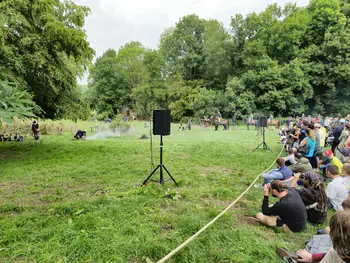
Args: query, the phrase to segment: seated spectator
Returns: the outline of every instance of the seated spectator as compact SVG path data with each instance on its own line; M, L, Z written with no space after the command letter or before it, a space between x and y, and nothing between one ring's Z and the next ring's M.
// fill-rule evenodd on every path
M332 151L330 150L329 150L324 153L325 156L329 157L329 160L330 158L332 164L338 167L339 174L343 173L342 172L342 169L343 165L341 161L336 157L334 155Z
M288 152L288 156L284 158L285 162L285 165L288 166L289 166L296 163L294 153L295 153L295 149L289 149Z
M264 180L263 185L264 185L274 180L282 180L282 181L290 179L293 175L292 170L291 172L290 168L285 165L285 161L283 158L278 158L277 161L276 159L277 169L272 170L269 172L263 175Z
M337 166L333 165L329 165L328 167L327 165L327 174L328 178L332 180L327 186L326 191L326 192L328 199L329 206L335 210L336 211L342 211L343 209L341 203L348 197L348 193L346 187L346 183L344 179L339 175L339 171Z
M308 172L301 174L295 174L293 182L292 187L296 188L299 178L301 179L303 184L304 188L300 189L296 189L300 196L307 210L307 217L308 221L314 224L320 224L324 222L327 218L328 199L325 190L325 186L324 186L322 177L314 171L310 171L312 172Z
M304 173L310 171L314 170L313 169L308 159L307 159L300 153L295 153L295 157L296 163L292 165L289 167L292 171L294 173Z
M342 212L338 212L330 218L330 237L334 246L326 253L312 254L305 250L299 250L296 254L297 258L290 256L290 253L282 249L277 249L279 257L282 257L290 262L308 262L319 263L317 262L326 263L339 263L350 262L350 238L349 240L350 232L350 213L347 211Z
M264 186L264 197L262 205L262 213L258 213L256 217L259 221L261 223L267 226L282 227L285 223L291 231L295 232L299 232L303 230L306 224L307 218L307 214L305 206L299 194L293 188L289 188L284 184L280 181L273 181L272 183ZM269 207L269 196L277 197L280 201L273 205L274 206Z
M346 188L349 195L350 193L350 163L345 163L343 166L343 170L342 170L344 178L344 180L346 183ZM344 206L343 208L345 209Z

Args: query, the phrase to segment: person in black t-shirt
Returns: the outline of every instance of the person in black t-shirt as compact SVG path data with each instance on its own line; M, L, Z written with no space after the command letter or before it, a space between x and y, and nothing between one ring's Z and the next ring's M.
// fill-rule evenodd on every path
M305 206L300 196L295 189L291 188L284 184L280 181L273 181L272 183L264 186L264 197L262 205L262 213L258 213L256 217L259 221L261 223L267 226L275 226L280 227L286 224L291 231L295 232L299 232L303 230L306 224L307 218L307 214ZM269 207L269 196L271 195L280 199L280 201L275 204L271 207Z
M325 185L324 187L322 176L313 171L312 171L301 174L295 174L294 179L292 183L292 187L296 188L299 177L302 181L304 188L300 189L296 189L300 196L307 210L307 217L308 221L314 224L320 224L324 222L327 218L328 199L325 190Z

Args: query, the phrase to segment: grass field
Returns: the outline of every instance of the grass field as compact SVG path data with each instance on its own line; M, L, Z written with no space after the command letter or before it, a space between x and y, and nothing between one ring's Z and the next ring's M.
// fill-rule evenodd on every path
M149 136L149 130L144 128L142 123L134 122L135 135L101 140L85 141L71 141L72 134L41 136L39 142L27 137L24 143L1 143L0 149L0 262L146 262L159 260L217 215L247 187L255 177L272 163L281 149L274 131L267 131L267 140L274 153L262 150L252 153L248 152L260 143L261 137L257 137L255 131L247 131L242 127L238 131L215 132L213 128L207 131L195 126L191 131L179 131L173 125L171 136L164 137L164 163L181 186L177 187L171 182L167 182L164 189L158 184L152 183L145 187L139 187L151 171L149 140L137 140L143 134ZM277 245L293 250L303 247L306 240L311 238L317 227L308 224L305 232L296 234L245 224L243 215L258 213L263 195L262 190L253 188L241 201L187 247L174 256L169 262L281 262L273 252ZM153 142L154 164L159 162L159 136L155 136Z

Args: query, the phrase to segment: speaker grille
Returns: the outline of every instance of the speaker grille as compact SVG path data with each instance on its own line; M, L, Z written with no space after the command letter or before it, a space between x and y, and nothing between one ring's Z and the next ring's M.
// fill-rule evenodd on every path
M171 124L170 110L153 110L153 134L156 135L164 135L162 136L170 135L170 122Z
M262 127L267 127L267 117L259 117L259 126Z

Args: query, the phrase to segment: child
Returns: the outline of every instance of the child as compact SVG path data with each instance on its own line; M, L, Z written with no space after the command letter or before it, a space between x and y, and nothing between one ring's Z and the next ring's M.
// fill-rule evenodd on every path
M285 165L288 166L295 164L296 162L294 152L295 154L295 149L289 149L288 152L288 156L284 158L285 160Z
M329 160L330 158L332 164L337 166L339 170L339 174L342 174L342 170L343 166L342 162L336 157L335 157L333 152L330 150L329 150L324 153L325 156L329 157Z

